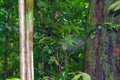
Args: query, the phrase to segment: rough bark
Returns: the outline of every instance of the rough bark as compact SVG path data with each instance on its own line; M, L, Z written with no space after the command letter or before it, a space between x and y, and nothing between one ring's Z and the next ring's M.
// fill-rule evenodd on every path
M89 72L90 68L90 61L89 63L90 59L90 48L92 44L91 45L91 40L89 36L91 36L87 34L90 32L90 27L93 28L95 27L93 27L94 25L94 14L93 16L94 8L94 1L93 0L89 0L88 14L89 14L87 18L88 18L87 21L87 25L88 23L86 30L86 39L84 49L84 66L85 72Z
M115 59L120 58L120 28L119 28L116 35L116 43L114 49L114 59L116 60L114 64L115 68L114 73L114 80L120 80L120 75L119 77L120 73L120 61ZM119 22L116 23L119 24L120 24L120 20Z
M113 37L114 33L112 30L107 29L106 31L104 44L104 48L103 61L103 68L104 80L113 80L114 64L114 60L113 51L114 44L112 35Z
M103 75L104 77L103 72L102 66L103 67L102 63L103 65L102 61L101 57L102 57L103 46L102 35L101 31L103 30L99 29L100 25L101 27L104 19L104 0L95 0L94 3L95 1L94 5L95 3L95 12L94 12L95 26L96 27L95 36L93 41L93 45L91 50L92 54L92 58L91 56L92 60L92 64L91 73L90 73L92 77L92 80L103 80Z
M102 48L103 44L101 30L99 27L102 25L104 18L104 0L101 0L97 1L99 0L95 0L90 2L95 4L92 6L95 8L91 8L95 10L92 10L94 14L94 16L93 20L95 20L94 24L93 24L95 27L95 34L92 44L93 45L89 48L91 48L88 55L86 56L89 57L86 61L87 65L88 66L90 67L86 68L86 72L87 72L91 75L92 79L93 80L103 80L102 77L103 79L103 74L102 74L103 72L102 65L103 67L102 62L102 58L101 60L102 55L103 47Z
M115 58L120 58L120 27L118 30L116 42L115 53ZM116 70L119 74L120 72L120 60L117 61L116 59Z
M113 55L114 48L115 36L114 38L115 34L114 31L110 29L108 25L105 27L107 27L105 31L105 35L103 41L104 39L104 46L103 44L104 48L104 52L102 57L103 63L103 70L104 78L102 79L107 80L113 80L114 79L113 76L114 76L113 73L115 68L114 67L114 53ZM105 14L106 16L108 12L107 12L108 10L108 6L109 8L110 4L114 2L114 0L109 1L111 0L105 0L105 8L104 13L107 13ZM113 21L109 18L110 17L105 16L105 20L111 22Z
M114 31L109 29L109 25L108 27L104 33L100 32L103 30L99 29L99 27L103 27L102 24L103 24L104 16L104 8L106 9L105 12L108 8L108 6L115 0L109 1L110 0L105 0L106 2L105 7L104 4L104 0L93 0L95 1L90 1L90 5L92 5L91 3L95 2L94 3L94 4L90 11L92 11L94 12L94 18L95 19L91 18L92 19L96 21L95 22L94 24L96 28L95 35L93 41L93 43L91 44L88 42L90 44L86 44L88 45L86 55L85 66L86 64L85 68L86 72L87 72L91 75L92 79L93 80L120 80L120 76L118 75L120 75L119 70L120 72L120 63L119 61L115 61L115 57L116 58L120 57L120 39L119 37L120 33L120 29L118 30L117 35L116 41L116 45L114 45L115 39L115 33ZM110 19L109 19L105 17L105 18L108 22ZM95 9L93 10L93 6ZM93 26L93 22L92 25L89 26ZM87 24L90 24L90 20L89 23ZM91 46L90 48L89 45L91 45ZM90 50L88 49L91 48ZM118 22L117 24L119 24ZM90 13L91 15L91 12Z

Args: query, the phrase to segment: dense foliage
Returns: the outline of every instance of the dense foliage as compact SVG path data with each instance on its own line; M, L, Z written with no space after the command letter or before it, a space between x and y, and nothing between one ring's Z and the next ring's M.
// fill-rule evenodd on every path
M67 79L71 79L74 75L73 74L70 78L71 73L75 73L79 72L84 71L84 63L83 54L85 35L86 23L87 15L88 2L84 0L82 1L77 0L71 1L68 0L64 1L52 1L52 2L48 0L35 0L34 13L34 54L35 80L40 79L46 78L48 77L54 79L62 79L66 77ZM0 43L4 45L0 45L0 62L0 67L1 71L0 75L4 76L4 66L7 70L7 76L10 77L19 77L19 42L18 19L18 2L16 1L11 0L5 1L6 0L1 0L0 3L0 32L1 34ZM7 45L6 43L6 38L8 41ZM5 64L7 64L8 65L6 67ZM7 59L7 63L5 63L6 61Z
M34 42L33 40L34 45L33 49L34 53L34 72L35 80L86 80L90 80L90 76L86 73L84 73L85 69L85 56L86 46L90 47L88 46L90 45L86 45L86 40L95 38L94 37L96 28L87 24L92 24L93 23L89 23L88 18L91 14L90 13L89 4L88 0L34 0ZM19 32L18 5L18 0L0 0L0 53L0 80L4 80L5 76L9 79L6 80L19 80L20 76L19 53ZM109 22L104 20L102 25L98 27L102 30L106 31L107 29L111 31L114 29L118 29L118 25L114 24L113 21ZM116 17L117 16L119 15L119 7L115 7L119 4L115 3L114 4L110 6L109 11L108 17L112 15ZM103 47L106 46L107 42ZM119 61L119 58L116 59ZM90 54L86 56L88 57ZM17 78L14 77L19 77Z
M61 79L66 77L66 78L70 79L72 76L70 78L69 73L71 72L82 71L84 70L83 66L84 67L83 53L84 43L85 35L84 37L86 26L86 16L88 4L86 1L82 2L77 0L75 1L63 1L65 2L59 1L55 1L53 2L49 1L45 1L40 0L35 2L36 6L35 4L35 26L34 41L37 43L34 43L34 50L35 66L36 64L35 68L36 78L41 76L41 78L45 76L47 77L47 76L53 79ZM39 63L37 62L35 61L39 61Z

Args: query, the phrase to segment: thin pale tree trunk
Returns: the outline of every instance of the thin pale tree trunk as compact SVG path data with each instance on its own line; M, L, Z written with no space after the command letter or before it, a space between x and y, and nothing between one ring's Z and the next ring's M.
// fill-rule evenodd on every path
M25 40L26 42L25 35L25 5L24 0L19 0L19 25L20 39L20 79L23 80L27 80L26 75L27 75L26 72L27 74L26 70L27 66L26 68L26 53L25 48L26 50Z
M21 80L34 80L34 75L33 60L33 6L34 2L33 0L29 0L23 1L25 0L19 0L19 22L20 20L19 24L20 30L19 29L20 33L20 76Z
M34 80L34 76L33 63L33 12L34 0L26 0L25 9L25 16L26 20L25 18L26 25L25 30L26 28L26 56L27 54L26 58L27 72L27 77L26 75L27 79L28 80Z

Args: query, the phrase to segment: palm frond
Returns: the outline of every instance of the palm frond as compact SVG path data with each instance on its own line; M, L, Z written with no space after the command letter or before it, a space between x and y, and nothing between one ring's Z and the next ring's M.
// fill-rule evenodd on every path
M109 13L108 12L108 16L112 16L113 15L115 17L120 15L120 1L117 1L113 3L113 5L112 3L108 9Z

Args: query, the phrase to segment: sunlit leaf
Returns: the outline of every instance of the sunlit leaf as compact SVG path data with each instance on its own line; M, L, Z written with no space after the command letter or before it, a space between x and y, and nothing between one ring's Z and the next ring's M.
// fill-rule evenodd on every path
M5 79L8 80L21 80L18 78L8 78L10 79Z
M42 79L45 80L49 80L49 78L50 77L46 76Z
M75 75L72 79L73 80L78 80L81 76L81 74L77 74L79 75Z
M86 73L82 73L82 76L83 80L91 80L91 79L90 75Z
M113 3L108 9L108 10L112 10L115 11L119 9L120 9L120 8L119 4L120 6L120 1L117 1ZM117 7L118 5L119 7Z

